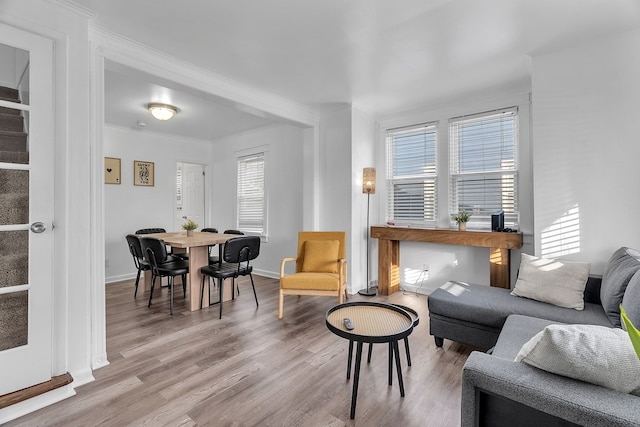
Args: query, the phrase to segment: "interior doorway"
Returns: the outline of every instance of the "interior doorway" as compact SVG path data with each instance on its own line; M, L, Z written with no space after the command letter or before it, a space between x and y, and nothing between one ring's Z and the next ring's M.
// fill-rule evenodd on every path
M189 218L198 224L198 229L204 228L205 210L205 166L201 164L178 162L176 168L176 185L175 202L174 229L181 230L181 227Z

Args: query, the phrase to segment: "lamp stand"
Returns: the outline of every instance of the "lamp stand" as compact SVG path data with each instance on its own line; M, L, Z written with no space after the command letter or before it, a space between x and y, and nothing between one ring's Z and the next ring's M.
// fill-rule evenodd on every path
M369 234L370 230L369 223L369 212L370 194L368 191L367 196L367 243L366 266L366 282L367 286L366 289L362 289L358 291L359 294L365 296L375 296L377 292L374 288L370 289L369 286L370 281L369 280L369 239L370 241Z

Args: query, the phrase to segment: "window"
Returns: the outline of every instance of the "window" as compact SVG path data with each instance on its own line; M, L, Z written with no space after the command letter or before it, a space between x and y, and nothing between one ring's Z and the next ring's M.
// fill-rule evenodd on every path
M264 168L264 153L258 153L238 158L237 193L237 229L248 234L261 235L265 235L265 191Z
M387 221L405 225L435 225L437 220L437 191L436 122L421 125L389 130L386 137L387 155Z
M472 214L470 223L477 227L490 227L491 214L502 208L505 215L505 227L518 227L518 212L517 181L518 173L517 152L518 145L517 118L517 107L473 115L450 119L450 213L455 214L462 210Z

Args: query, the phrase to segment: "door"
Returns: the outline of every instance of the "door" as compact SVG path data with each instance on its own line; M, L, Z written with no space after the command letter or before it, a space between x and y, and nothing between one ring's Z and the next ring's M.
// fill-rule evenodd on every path
M199 228L204 228L205 203L204 200L205 195L204 188L205 175L203 165L187 163L177 163L176 185L176 230L181 230L181 225L189 219L191 219L198 224Z
M53 94L52 41L12 27L0 24L0 139L0 379L0 395L50 380L52 375L52 326L53 204Z

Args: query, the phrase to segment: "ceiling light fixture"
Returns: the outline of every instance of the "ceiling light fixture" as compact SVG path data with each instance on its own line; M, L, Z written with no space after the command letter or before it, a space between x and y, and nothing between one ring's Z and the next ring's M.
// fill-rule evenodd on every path
M162 121L166 121L171 119L176 115L178 111L177 107L171 105L159 103L149 103L147 106L148 111L157 119Z

